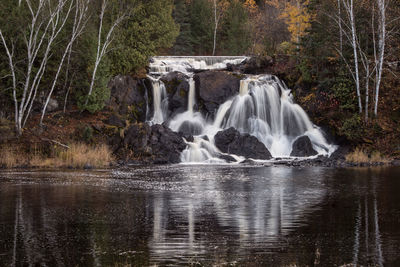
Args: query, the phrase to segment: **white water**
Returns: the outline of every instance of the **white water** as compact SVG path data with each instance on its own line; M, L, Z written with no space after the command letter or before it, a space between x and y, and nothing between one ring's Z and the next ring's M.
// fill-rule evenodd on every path
M154 113L152 119L150 120L150 124L161 124L165 121L167 112L168 110L168 100L165 86L163 82L161 80L152 78L149 76L152 83L153 95L153 105Z
M190 77L189 82L189 86L188 103L188 111L192 114L193 114L193 110L195 103L195 83L192 77L191 79Z
M322 131L312 123L303 109L298 105L294 103L290 91L283 82L273 75L261 75L257 76L251 75L240 81L240 90L236 96L221 104L213 120L207 120L201 113L194 110L196 90L191 69L210 69L226 67L227 63L241 63L245 58L232 59L212 57L205 58L201 57L197 58L178 57L164 58L154 58L150 69L155 70L152 75L163 75L170 71L180 71L188 75L189 90L187 110L169 119L168 126L174 131L180 131L194 136L194 142L187 142L188 146L182 153L181 158L182 162L217 163L226 162L218 157L224 154L214 144L214 137L217 132L232 126L242 133L248 133L258 138L268 149L273 157L289 157L292 150L292 144L299 137L305 135L309 137L315 150L321 155L330 155L337 147L327 142ZM152 79L153 87L154 116L150 123L161 123L167 120L168 101L164 85L158 80ZM245 158L231 155L238 162Z
M218 57L214 56L194 57L184 57L180 56L170 57L153 57L150 64L150 74L162 74L170 72L176 71L184 73L190 73L194 70L201 70L222 69L226 68L227 64L237 65L241 63L248 58L246 57Z

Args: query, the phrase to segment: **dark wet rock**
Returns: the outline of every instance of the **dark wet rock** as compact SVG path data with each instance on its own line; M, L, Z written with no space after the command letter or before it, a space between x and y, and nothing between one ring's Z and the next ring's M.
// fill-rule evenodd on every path
M124 128L126 125L125 121L117 115L116 114L112 114L105 122L107 124L113 126Z
M179 132L186 136L193 135L199 135L202 133L203 127L201 124L194 122L188 121L184 121L181 125L178 131Z
M185 139L187 142L194 142L194 138L193 135L185 135L182 133L178 133L178 135Z
M148 144L151 133L151 129L149 125L144 123L142 124L135 124L129 127L127 131L125 132L125 136L123 140L124 146L134 152L148 152L147 149L147 144Z
M348 146L339 146L331 155L329 159L332 160L340 160L344 161L346 156L350 151L352 149Z
M180 163L180 155L182 151L187 147L184 141L179 135L163 125L153 125L151 128L151 137L148 144L151 148L152 153L155 158L154 163Z
M144 81L139 79L135 79L130 76L125 76L119 75L110 81L109 86L111 89L111 95L109 100L107 103L108 108L122 116L134 122L144 122L146 119L146 100L145 96L146 92L146 86Z
M272 57L268 56L264 56L266 57L252 57L247 59L240 64L236 65L227 64L227 70L230 71L239 72L247 74L253 74L268 73L268 72L264 71L274 65L275 61Z
M94 167L90 164L89 163L85 164L83 168L86 170L94 169L92 168Z
M200 137L202 138L202 139L206 141L210 141L208 136L206 135L204 135Z
M271 159L272 157L270 153L263 143L262 143L255 137L248 134L242 134L238 131L232 127L230 128L219 132L214 136L215 144L222 152L247 157L245 158L264 159Z
M318 152L313 149L311 141L309 137L307 136L302 136L295 140L295 141L292 146L292 151L290 155L290 156L297 157L306 157L313 156L318 154Z
M190 87L188 80L188 77L184 74L180 72L171 72L160 78L165 85L168 96L168 107L170 114L174 114L178 112L181 112L187 109L188 101L188 95Z
M205 71L195 75L194 79L199 102L199 107L203 113L213 115L220 105L230 98L231 98L239 92L240 84L240 77L231 73L220 71Z
M394 160L390 163L394 166L400 166L400 160Z
M145 163L165 164L170 163L180 163L180 153L186 148L186 144L180 134L174 132L164 125L156 125L150 126L145 123L138 123L130 126L122 138L119 132L110 138L109 142L112 147L114 152L120 159L124 159L125 162L134 161Z
M242 161L239 163L242 164L257 166L265 166L265 163L261 163L253 160L251 159L246 159Z
M232 157L232 156L224 154L218 154L217 157L224 160L229 163L230 162L236 162L235 158Z

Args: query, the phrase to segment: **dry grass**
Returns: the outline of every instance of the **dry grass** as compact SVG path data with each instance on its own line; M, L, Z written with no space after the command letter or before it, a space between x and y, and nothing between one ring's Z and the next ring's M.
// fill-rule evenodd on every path
M18 152L9 148L5 148L7 147L0 149L0 167L11 168L15 167L18 165L19 161L21 158Z
M99 168L108 167L112 163L114 159L108 145L102 144L95 146L91 146L81 143L74 143L69 145L69 149L61 148L55 153L53 157L47 157L38 151L32 154L26 154L7 148L0 149L0 167L11 168L20 166L24 164L32 167L55 168L69 167L78 168L90 167L95 168Z
M381 153L377 151L373 152L370 157L363 149L357 148L354 151L346 155L346 161L348 162L355 163L359 164L364 163L372 164L377 163L389 163L390 161L389 159L381 155Z
M357 148L352 152L348 153L346 156L346 160L347 162L358 163L369 163L369 159L368 154L367 154L361 149Z
M77 168L81 168L88 165L92 167L105 167L109 166L113 159L112 153L107 145L103 144L94 147L81 143L77 143L75 144L71 144L69 149L62 151L56 158L56 163Z
M376 151L372 153L370 158L370 162L375 163L381 163L379 162L385 163L389 163L390 161L390 159L384 156L383 157L379 151Z

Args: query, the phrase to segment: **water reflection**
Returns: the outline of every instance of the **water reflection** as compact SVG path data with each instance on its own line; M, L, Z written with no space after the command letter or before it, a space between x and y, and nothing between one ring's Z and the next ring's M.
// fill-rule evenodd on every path
M0 172L0 265L20 266L29 263L34 265L71 266L130 264L143 265L232 264L253 266L262 265L339 265L344 264L384 266L399 264L398 248L400 241L400 198L397 193L400 188L400 169L340 169L308 168L302 169L279 167L184 166L172 166L160 168L140 168L133 170L106 172Z

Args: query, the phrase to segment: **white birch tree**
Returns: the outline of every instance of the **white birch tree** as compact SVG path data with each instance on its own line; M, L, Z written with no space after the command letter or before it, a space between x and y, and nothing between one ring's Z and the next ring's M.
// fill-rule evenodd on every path
M379 95L380 88L382 76L384 60L385 51L386 35L386 16L387 0L377 0L378 12L379 15L378 20L378 43L377 56L375 57L376 71L375 93L374 114L376 116L378 115L378 111Z
M82 33L88 21L88 9L90 0L76 0L75 5L75 14L74 19L71 36L68 42L61 59L56 73L52 83L51 88L49 92L45 102L43 106L41 115L40 124L42 125L48 104L55 88L65 60L68 54L70 55L72 48L73 44Z
M355 73L354 78L356 86L357 100L358 98L359 113L362 114L362 106L360 90L359 64L358 54L357 49L357 35L355 18L354 9L354 1L352 0L342 0L344 8L347 14L349 21L350 25L351 37L351 45L353 50L354 70Z
M27 8L29 12L29 23L23 31L23 36L26 49L26 57L24 60L25 70L17 68L14 44L12 40L12 36L5 36L0 28L0 34L1 42L6 52L11 75L13 81L12 85L15 114L15 127L18 135L22 135L22 130L31 112L33 104L37 94L38 88L46 68L49 56L56 39L64 27L72 8L72 2L67 6L67 0L59 0L54 3L49 0L39 0L32 3L31 0L19 1L19 8ZM34 66L39 66L38 70L34 70ZM21 100L16 96L21 93ZM17 73L22 73L22 75L17 75Z
M91 81L88 94L86 98L85 105L86 106L93 91L94 86L96 78L97 71L100 64L103 58L109 51L109 47L113 40L113 35L114 31L119 24L126 18L126 13L119 14L116 18L112 23L105 37L104 41L102 41L104 17L108 4L108 0L103 0L99 20L98 36L97 45L97 50L96 57L92 74Z

